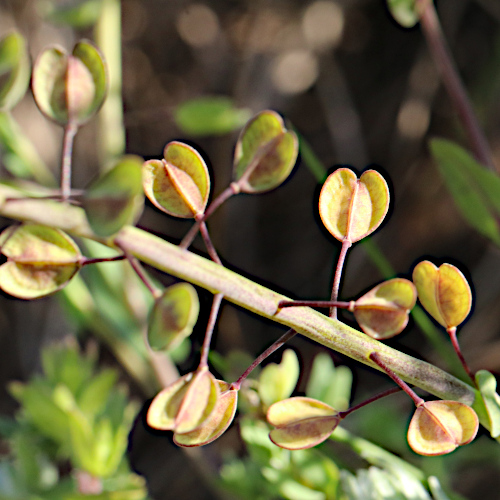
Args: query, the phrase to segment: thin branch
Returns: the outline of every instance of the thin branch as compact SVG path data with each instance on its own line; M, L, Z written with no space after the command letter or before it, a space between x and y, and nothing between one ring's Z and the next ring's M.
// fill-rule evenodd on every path
M63 147L61 159L61 197L64 202L68 201L71 195L71 178L72 158L72 154L74 139L78 129L78 125L75 121L70 119L64 129Z
M369 357L375 363L386 372L389 377L412 399L417 407L421 406L425 401L417 395L401 378L392 371L388 365L384 362L379 354L375 352L372 352Z
M201 351L200 361L199 368L208 366L208 358L212 336L220 308L222 300L224 297L224 295L220 293L214 294L211 310L203 344Z
M444 36L435 8L433 1L427 0L417 0L417 5L420 11L420 17L421 25L431 53L444 85L463 125L470 142L474 155L479 162L495 171L492 153L472 107L470 100L464 87Z
M187 249L192 243L197 234L200 229L201 224L207 220L225 201L235 194L239 193L239 187L236 183L231 183L210 205L205 212L200 218L196 220L192 227L184 237L179 245L180 248Z
M278 349L283 346L286 342L295 336L297 332L291 328L284 334L267 349L256 358L252 363L238 379L237 381L231 384L231 389L239 390L243 382L254 369L258 366L268 357Z

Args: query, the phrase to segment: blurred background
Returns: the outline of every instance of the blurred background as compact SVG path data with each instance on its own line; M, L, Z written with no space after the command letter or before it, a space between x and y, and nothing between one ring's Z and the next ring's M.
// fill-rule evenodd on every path
M300 134L326 169L348 164L359 172L372 165L388 177L392 193L390 218L371 239L400 277L410 277L414 264L426 256L438 264L446 261L458 265L474 285L474 314L460 330L460 343L472 370L485 369L500 373L500 249L468 225L455 205L427 149L430 137L449 138L468 148L467 140L437 73L420 28L403 29L393 21L382 0L250 0L206 0L202 1L122 0L121 7L124 118L127 152L149 158L160 158L166 142L179 138L197 147L207 159L212 174L212 198L231 182L233 149L239 131L219 135L191 134L176 121L176 109L185 101L204 96L228 96L247 118L264 109L276 109ZM319 224L317 201L321 184L302 156L286 185L264 195L235 197L222 206L208 222L212 239L226 266L297 299L324 299L329 297L334 266L340 247ZM500 4L495 0L441 0L437 6L443 29L498 166L500 162ZM1 386L14 379L25 380L40 368L40 347L74 333L75 326L62 311L57 297L28 303L3 296L0 301ZM145 474L155 498L219 498L218 494L193 479L192 462L219 464L225 446L239 447L237 432L231 432L217 443L190 456L170 444L170 437L154 435L144 429L139 418L131 440L130 455L133 468ZM33 59L47 46L56 43L70 49L79 38L94 38L92 28L73 28L53 22L44 15L51 2L28 0L0 0L0 34L15 26L27 38ZM282 328L229 305L223 306L213 346L223 356L238 348L255 356L282 334ZM451 480L453 488L467 498L497 499L500 486L497 463L484 464L473 443L466 466L457 458ZM57 176L62 130L41 116L29 93L12 113ZM345 301L356 297L384 278L364 245L358 244L349 252L340 295ZM73 186L83 189L99 170L99 125L94 118L77 136L74 153ZM191 222L171 219L148 205L138 225L177 243L187 231ZM388 344L444 367L429 341L412 321L403 334ZM335 364L347 364L355 373L355 402L391 385L384 378L334 353ZM400 418L394 425L394 451L401 452L410 411L410 402L401 399L379 404L381 416L391 404ZM310 364L319 347L306 339L294 338L290 344L298 352L303 370L298 392L303 388ZM357 433L377 442L377 422L369 417L368 410L355 421ZM189 371L197 365L196 348L202 340L203 326L193 341L193 354L182 363L180 371ZM17 406L4 388L0 393L0 411L11 415ZM211 297L201 292L202 314L208 315ZM103 363L114 364L113 355L102 346L100 356ZM437 458L427 463L430 470L446 466ZM132 393L146 402L139 389L132 384ZM193 248L203 253L203 245L197 240ZM160 282L169 283L169 277L154 275Z

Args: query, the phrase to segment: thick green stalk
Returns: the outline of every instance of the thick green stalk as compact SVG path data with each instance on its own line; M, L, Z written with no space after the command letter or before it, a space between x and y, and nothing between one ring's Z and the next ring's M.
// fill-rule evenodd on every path
M97 46L101 49L105 57L108 69L109 82L108 95L99 115L99 146L101 165L105 167L112 161L125 152L125 132L123 124L122 79L121 21L121 0L103 0L100 17L95 28L95 37Z
M389 368L408 383L421 388L443 399L456 400L476 407L482 418L481 404L474 388L435 366L397 351L336 320L330 318L308 307L278 309L278 303L289 298L254 282L201 256L192 253L135 227L127 226L113 237L108 239L98 238L92 233L82 209L48 200L24 199L26 200L6 201L0 205L0 215L18 220L27 220L56 227L75 235L93 239L110 246L120 246L140 260L160 270L202 287L214 293L222 293L227 300L259 315L289 327L319 343L376 369L381 369L369 359L370 353L377 351L386 361ZM7 199L21 195L9 186L0 185L0 198ZM488 425L483 417L483 424Z

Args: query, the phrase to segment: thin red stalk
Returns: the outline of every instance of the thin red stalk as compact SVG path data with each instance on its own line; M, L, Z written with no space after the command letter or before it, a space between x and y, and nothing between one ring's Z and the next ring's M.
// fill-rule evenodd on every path
M74 120L70 120L65 127L64 130L63 146L61 162L61 197L63 202L67 202L71 195L71 178L72 154L74 138L78 129L78 125Z
M456 327L451 327L446 329L449 335L454 349L464 369L475 385L476 385L474 374L471 370L466 362L459 345L456 333Z
M283 301L279 302L278 306L279 308L294 307L304 306L313 307L323 307L325 308L330 307L334 307L338 308L347 309L351 308L353 302L337 301L317 301L298 300L294 301Z
M81 261L81 265L83 266L91 264L95 264L105 262L111 262L123 260L127 258L125 255L120 255L118 256L113 257L93 258L89 258L83 257Z
M444 85L463 125L470 142L474 155L479 162L495 171L492 154L486 139L482 131L458 72L443 34L433 1L427 0L417 0L417 4L420 10L420 17L421 25L431 53Z
M139 278L144 284L150 292L156 300L161 294L161 290L154 285L149 278L146 273L140 262L125 249L116 241L116 245L123 251L124 255ZM145 345L148 345L147 341Z
M192 243L197 234L200 229L201 224L207 220L215 211L218 208L228 199L233 195L239 193L239 188L236 183L231 183L210 205L202 216L197 220L195 222L188 232L184 237L179 245L180 248L187 249Z
M417 395L412 389L383 362L380 355L376 352L372 352L369 356L370 360L371 360L386 372L389 377L391 377L394 382L412 399L417 407L418 407L424 403L424 400Z
M201 352L199 368L208 367L208 356L210 348L210 344L218 314L223 297L222 293L216 293L213 298L212 306L208 322L204 340Z
M367 405L380 399L393 394L402 390L400 387L394 387L389 389L362 402L344 411L338 413L341 418L344 418L351 413Z
M239 390L243 382L254 369L258 366L268 357L278 349L283 346L286 342L296 335L296 330L290 329L284 334L267 349L256 358L253 362L238 379L237 381L231 384L231 389L235 390Z
M200 224L200 231L206 247L209 254L212 260L218 264L223 265L218 255L216 250L211 241L206 224L203 220Z
M344 239L342 243L342 247L339 256L335 272L333 284L332 288L331 301L333 302L337 302L339 292L340 282L341 278L346 255L348 250L352 244L350 240ZM329 313L330 317L337 320L337 308L334 306L332 306Z

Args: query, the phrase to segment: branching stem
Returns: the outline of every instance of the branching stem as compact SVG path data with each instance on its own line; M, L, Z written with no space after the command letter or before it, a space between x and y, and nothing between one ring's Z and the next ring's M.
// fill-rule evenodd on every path
M425 401L417 395L410 387L409 385L405 383L402 379L391 370L387 364L383 362L380 355L376 352L372 352L369 356L370 359L386 372L388 376L392 378L392 379L414 402L417 407L421 406Z
M178 246L183 249L189 248L201 227L202 224L228 199L239 192L239 186L235 183L231 183L210 205L202 216L198 218Z
M400 387L393 387L366 400L344 411L339 412L339 416L343 419L344 418L351 413L359 409L380 399L398 392L402 390Z
M291 328L268 348L258 356L239 378L236 382L232 383L230 388L234 390L239 390L243 382L254 369L258 366L268 357L281 347L289 340L295 336L297 332Z

